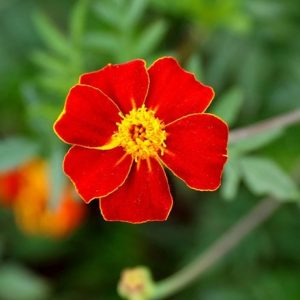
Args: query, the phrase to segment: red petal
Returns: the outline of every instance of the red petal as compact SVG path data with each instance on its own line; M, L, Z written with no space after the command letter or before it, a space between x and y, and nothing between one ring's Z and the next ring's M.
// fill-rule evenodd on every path
M67 143L90 147L99 147L109 142L114 131L116 131L117 127L116 123L120 121L119 111L116 105L104 94L99 89L84 85L76 85L69 92L63 112L54 125L54 129L57 134L63 141Z
M141 223L149 221L161 221L166 220L172 207L172 198L165 173L162 167L155 159L151 159L151 171L149 168L145 159L140 161L139 167L135 164L124 185L115 192L104 198L100 199L100 209L105 220L110 221L121 221L133 223Z
M64 161L64 170L74 184L78 192L87 204L93 199L105 196L112 192L123 184L129 173L132 162L132 158L126 155L121 147L106 151L100 150L83 148L78 146L73 146L66 155Z
M189 187L199 190L215 190L220 186L222 170L227 158L228 127L223 121L212 115L208 114L195 114L181 118L166 126L167 136L166 144L167 149L161 159L172 172L183 180Z
M157 60L149 69L150 85L146 102L146 106L157 111L156 116L162 120L167 124L185 115L204 112L212 100L214 95L213 89L200 83L200 82L196 80L193 74L189 73L182 69L174 58L168 57Z
M110 64L100 70L82 75L80 79L80 83L90 85L100 89L112 99L118 106L123 113L128 113L134 106L139 107L143 104L148 90L149 80L144 60L134 60L127 63L114 65Z

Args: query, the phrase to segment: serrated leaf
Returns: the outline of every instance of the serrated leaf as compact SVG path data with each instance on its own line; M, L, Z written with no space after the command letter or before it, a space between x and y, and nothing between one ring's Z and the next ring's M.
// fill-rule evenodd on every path
M3 300L38 300L45 299L50 295L50 290L48 285L46 281L34 274L20 265L12 264L1 265L0 272L0 298Z
M24 163L32 158L37 155L39 149L38 145L34 142L28 139L21 137L16 137L12 138L8 138L0 141L0 171L5 172L15 168Z
M48 47L53 50L59 54L63 56L69 56L70 52L72 52L72 48L70 47L69 43L65 37L63 35L50 20L47 16L40 12L38 12L34 14L34 20L36 27L36 28L40 34L40 36Z
M251 191L255 194L260 196L265 195L271 195L281 200L296 200L299 196L299 192L295 184L292 180L275 162L271 160L266 158L256 157L252 157L244 157L240 159L241 170L246 184Z
M281 128L277 128L268 131L259 133L255 135L240 140L236 142L230 146L232 150L233 151L241 154L256 150L272 142L277 139L283 134L284 130Z
M221 193L222 197L226 200L231 200L236 197L241 179L241 175L240 168L238 162L238 161L230 159L226 165L225 167L222 184L221 187Z
M166 22L162 20L159 20L146 27L139 36L139 38L136 42L135 47L135 51L137 56L142 57L149 55L158 45L159 43L163 38L167 30L167 26Z
M93 10L102 22L103 21L116 28L120 28L122 25L122 20L124 16L123 15L124 11L120 11L114 3L107 1L96 2L93 6Z
M37 51L33 53L32 58L33 62L40 67L43 68L49 72L60 73L65 73L66 63L58 59L58 58L47 53L42 51Z
M90 32L86 34L84 42L85 42L86 46L100 50L110 52L116 52L119 48L119 42L118 38L115 34L115 33L108 31L100 30L96 32Z
M189 59L187 64L186 67L188 71L194 73L197 80L204 80L203 75L203 69L202 62L200 56L195 54L196 55L192 55L190 59Z
M143 15L148 3L148 0L130 0L126 7L126 10L122 24L123 26L122 25L123 30L128 30L132 28L137 25L138 21L139 22Z
M213 110L212 112L217 115L224 119L229 125L233 125L237 119L239 113L244 100L242 91L238 88L234 87L222 95L219 99L215 100L215 105L213 106Z

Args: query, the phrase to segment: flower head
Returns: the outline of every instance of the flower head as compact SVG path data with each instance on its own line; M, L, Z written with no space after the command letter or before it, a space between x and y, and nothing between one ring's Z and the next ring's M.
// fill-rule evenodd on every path
M89 202L95 198L99 198L101 211L104 218L110 221L124 221L134 223L140 223L148 221L159 221L167 219L173 202L163 167L167 167L190 187L197 190L208 191L216 190L220 185L222 170L227 158L228 127L222 120L213 115L204 113L214 96L213 89L197 81L193 75L183 70L174 58L165 57L156 61L147 69L143 60L134 60L127 63L114 65L110 64L100 70L82 75L79 83L72 88L67 97L64 109L54 125L55 133L65 142L73 145L65 156L64 163L64 170L85 202Z
M85 214L85 208L80 202L76 202L72 196L72 191L70 187L66 187L63 191L58 202L58 206L53 208L49 205L50 191L50 180L48 176L47 162L38 159L30 162L17 169L1 175L0 180L0 198L5 199L6 203L10 203L15 215L16 222L20 229L27 234L34 235L40 235L54 237L62 237L72 232L82 221Z
M155 285L150 272L147 268L143 267L137 267L130 269L126 269L122 272L120 280L118 286L118 291L119 295L125 298L132 300L145 300L150 298L153 293Z

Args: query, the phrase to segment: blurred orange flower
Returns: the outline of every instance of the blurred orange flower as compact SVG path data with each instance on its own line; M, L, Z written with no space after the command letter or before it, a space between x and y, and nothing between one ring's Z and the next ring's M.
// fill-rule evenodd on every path
M85 216L86 210L83 204L74 200L72 194L72 190L69 186L64 189L56 207L52 208L49 202L50 194L50 181L47 162L39 159L37 159L26 164L18 169L1 175L0 178L0 197L2 204L11 205L15 215L16 222L23 232L33 235L41 235L53 237L62 237L72 232L75 228L79 226Z

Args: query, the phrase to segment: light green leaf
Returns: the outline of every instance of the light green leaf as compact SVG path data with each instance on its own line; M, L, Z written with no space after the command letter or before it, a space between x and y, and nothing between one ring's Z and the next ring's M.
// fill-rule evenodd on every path
M124 30L128 30L133 28L139 22L143 15L148 3L148 0L130 0L126 6L126 10L124 13L124 18L122 24L122 29Z
M159 21L154 22L145 29L142 32L139 36L139 38L136 42L135 47L135 51L137 56L142 57L149 55L158 45L163 38L166 33L167 29L167 25L165 21L161 20L157 20Z
M239 154L245 153L256 150L272 142L277 139L283 134L284 130L280 128L276 128L271 130L254 135L238 141L231 145L230 146L232 150L236 153L241 153Z
M6 264L1 266L0 271L0 299L5 300L40 300L45 299L49 296L50 290L48 284L42 279L28 270L18 264Z
M67 58L72 51L72 47L70 47L69 43L65 37L63 35L49 19L47 16L40 12L38 12L34 14L34 20L36 27L36 28L40 34L40 36L48 47L53 50L59 54L63 56L67 56Z
M74 6L74 7L71 13L70 22L70 29L71 39L75 45L79 44L82 38L84 29L85 18L87 10L87 0L79 0Z
M239 165L237 160L234 160L230 159L226 165L225 167L222 185L221 186L221 193L222 197L226 200L231 200L236 197L241 179L241 174Z
M197 80L201 80L202 81L204 80L203 75L203 68L201 59L199 55L193 54L195 55L192 55L187 64L186 67L188 71L194 73Z
M56 56L49 55L49 54L43 51L37 51L33 53L32 58L33 62L40 67L43 68L49 72L62 74L65 73L66 66L66 62L58 59Z
M84 42L87 46L87 47L94 48L101 51L105 51L110 53L113 52L113 53L119 50L119 40L115 33L113 32L101 30L100 32L100 30L96 32L90 32L86 34Z
M233 125L237 119L239 113L244 100L242 91L238 88L234 87L222 95L219 99L215 100L212 112L217 115L224 119L229 125Z
M0 141L0 171L4 172L13 169L29 160L35 156L38 152L38 145L34 142L28 139L21 137L15 137L13 138L8 138Z
M120 28L122 25L122 20L124 16L124 11L120 10L116 4L116 3L111 2L107 1L98 1L94 3L92 11L95 12L96 16L98 16L101 21L103 21L116 28Z
M51 155L50 158L50 170L49 168L50 176L51 192L50 194L49 205L51 209L56 209L59 204L60 199L61 201L61 195L62 195L66 180L64 174L62 170L62 164L64 156L64 149L61 148L63 147L57 147L57 148L53 150Z
M288 175L273 161L269 159L258 157L252 157L248 156L240 159L241 170L243 174L244 179L248 187L254 194L259 195L271 195L281 200L296 200L299 196L299 192L296 185Z

